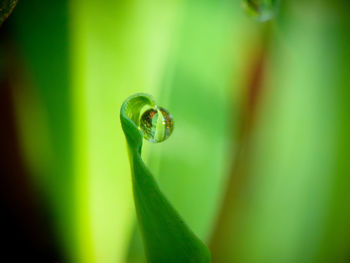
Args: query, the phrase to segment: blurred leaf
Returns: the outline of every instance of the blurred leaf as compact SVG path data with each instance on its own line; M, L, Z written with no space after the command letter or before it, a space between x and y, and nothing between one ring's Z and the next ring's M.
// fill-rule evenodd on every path
M120 116L123 129L127 140L132 173L132 177L135 203L138 220L145 246L146 256L150 262L210 262L210 252L202 242L194 235L167 200L163 195L150 171L145 165L141 157L142 139L142 135L137 126L141 109L145 106L154 106L155 104L150 96L143 94L137 94L128 98L122 106Z
M77 261L77 225L85 225L83 221L78 222L75 218L77 213L74 190L77 185L73 173L73 123L71 107L71 97L69 47L68 1L56 1L30 0L22 2L16 7L16 11L11 19L13 26L13 33L24 74L23 79L17 83L15 98L17 102L18 119L23 149L33 176L33 181L39 185L43 198L50 207L53 223L56 227L56 234L59 239L67 261Z
M340 9L346 10L345 6L337 10L334 3L324 1L288 2L282 17L272 34L270 55L267 60L264 83L265 92L261 98L257 119L253 130L245 145L240 170L234 174L233 187L236 191L231 191L227 200L231 201L226 212L226 217L220 222L224 229L221 236L225 238L218 251L212 251L214 260L217 252L221 259L214 262L236 262L245 263L282 262L286 263L301 262L349 262L349 164L348 160L349 152L349 90L349 68L347 64L349 60L349 39L346 33L349 23L348 15L341 14ZM245 177L243 185L237 177Z
M0 3L0 25L5 21L12 12L18 1L19 0L2 0Z

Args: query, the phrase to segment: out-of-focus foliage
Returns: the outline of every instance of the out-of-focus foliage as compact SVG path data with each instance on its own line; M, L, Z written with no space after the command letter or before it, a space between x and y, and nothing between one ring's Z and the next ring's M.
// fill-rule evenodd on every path
M241 157L237 160L239 168L234 174L235 178L231 182L224 208L226 212L221 214L221 224L215 238L213 257L218 262L347 262L349 258L349 196L346 191L350 186L349 174L350 165L345 160L349 154L349 129L350 119L344 116L350 113L348 103L343 102L350 99L349 84L349 68L344 61L349 61L349 51L345 47L350 45L349 34L346 33L349 22L345 10L347 5L343 2L285 1L282 15L271 29L269 37L268 59L265 63L263 90L254 126L246 139Z
M72 262L142 262L145 256L137 241L130 241L135 222L126 145L118 117L119 108L126 97L137 92L150 93L174 115L175 129L170 139L159 145L144 144L143 159L152 172L161 176L157 178L161 190L198 237L209 244L215 262L347 262L349 258L350 235L349 188L349 100L350 22L348 0L270 1L280 3L272 21L260 23L244 11L240 2L227 0L115 1L82 0L62 1L25 0L18 3L13 13L1 27L9 44L1 45L1 75L10 74L21 147L36 190L32 192L47 205L65 260Z
M19 0L1 0L0 3L0 25L6 20L13 10L16 5L18 1Z
M69 49L69 35L67 1L21 1L17 6L13 15L13 37L16 41L15 49L19 54L11 59L17 59L21 67L16 78L15 98L23 147L34 179L45 199L49 200L47 204L51 207L52 217L56 228L56 232L70 260L77 247L75 233L78 225L74 218L74 214L76 210L75 201L75 179L73 171L73 125L71 101L72 91L70 84L71 79Z

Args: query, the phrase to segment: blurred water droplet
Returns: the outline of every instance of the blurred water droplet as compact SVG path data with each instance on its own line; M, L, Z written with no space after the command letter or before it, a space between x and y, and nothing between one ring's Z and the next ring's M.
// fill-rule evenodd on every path
M161 107L156 107L147 110L143 113L140 119L140 129L142 130L144 138L149 141L155 143L161 142L167 139L171 134L173 130L173 120L171 115L168 111Z
M242 6L245 12L251 17L257 20L258 21L263 22L267 21L271 19L275 16L277 0L243 0L242 2Z

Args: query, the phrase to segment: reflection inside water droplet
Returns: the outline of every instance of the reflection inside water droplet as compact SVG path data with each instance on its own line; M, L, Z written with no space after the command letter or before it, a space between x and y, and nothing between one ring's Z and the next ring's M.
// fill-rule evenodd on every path
M161 107L156 107L147 110L143 113L140 119L140 129L142 130L144 138L149 141L155 143L161 142L167 139L171 134L173 130L173 120L171 115L168 111Z
M261 22L264 22L269 20L273 18L275 14L276 8L277 0L243 0L242 2L242 6L245 12L251 17Z

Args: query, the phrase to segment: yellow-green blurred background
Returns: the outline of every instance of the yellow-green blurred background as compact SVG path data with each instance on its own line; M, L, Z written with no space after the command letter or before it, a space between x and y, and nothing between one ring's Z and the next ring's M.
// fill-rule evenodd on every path
M175 126L172 136L160 145L144 141L143 158L155 175L164 193L196 235L208 245L214 262L243 263L327 263L350 262L350 31L349 1L345 0L277 0L276 15L272 20L262 23L244 11L239 0L171 0L165 1L143 0L20 0L11 15L0 28L0 121L1 161L0 192L2 239L0 262L26 262L143 263L145 259L136 221L132 197L130 171L125 141L119 121L120 106L127 97L137 92L149 93L173 115Z

